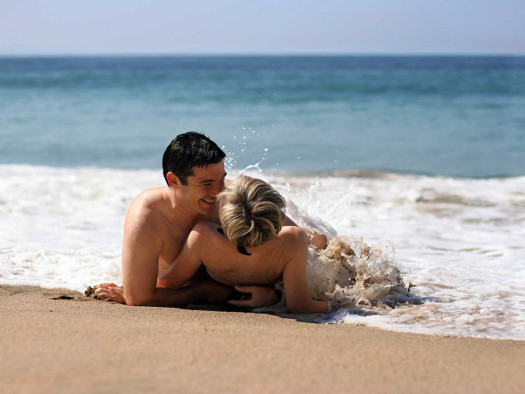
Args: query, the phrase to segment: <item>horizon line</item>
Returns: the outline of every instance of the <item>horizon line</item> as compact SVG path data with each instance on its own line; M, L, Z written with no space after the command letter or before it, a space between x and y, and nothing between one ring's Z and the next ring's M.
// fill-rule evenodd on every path
M113 53L105 52L99 53L95 52L73 53L1 53L0 51L0 57L6 58L9 57L193 57L266 57L329 57L333 56L344 57L444 57L459 57L463 56L468 57L524 57L525 53L502 53L480 52L389 52L379 53L381 52L372 52L368 53L364 52L244 52L171 52L117 52Z

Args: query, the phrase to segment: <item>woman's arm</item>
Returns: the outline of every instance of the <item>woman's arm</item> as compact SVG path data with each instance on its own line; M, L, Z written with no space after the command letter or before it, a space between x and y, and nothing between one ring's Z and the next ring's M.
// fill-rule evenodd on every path
M328 313L328 302L314 300L309 296L308 285L306 275L306 266L308 255L307 247L308 241L305 234L300 229L288 231L287 249L289 256L284 268L283 275L284 287L288 309L293 313Z
M202 263L202 262L199 250L203 250L198 246L202 239L202 235L196 226L189 234L179 255L174 259L170 266L157 280L157 287L165 287L175 289L181 288L187 281L193 277Z

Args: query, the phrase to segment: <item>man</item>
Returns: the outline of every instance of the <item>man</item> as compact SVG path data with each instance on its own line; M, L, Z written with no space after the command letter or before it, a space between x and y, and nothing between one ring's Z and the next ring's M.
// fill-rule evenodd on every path
M201 133L189 132L177 136L166 149L163 158L163 171L167 186L150 189L142 192L134 199L129 208L125 219L122 259L123 290L113 283L98 285L95 291L96 296L131 305L182 306L194 303L225 303L234 290L197 275L191 280L188 286L177 289L157 287L157 278L166 271L180 252L188 235L197 222L204 221L218 222L216 206L216 196L224 187L226 173L224 166L225 154L215 143ZM241 302L235 305L252 308L269 305L277 301L277 296L271 288L253 286L235 287L239 292L244 293Z

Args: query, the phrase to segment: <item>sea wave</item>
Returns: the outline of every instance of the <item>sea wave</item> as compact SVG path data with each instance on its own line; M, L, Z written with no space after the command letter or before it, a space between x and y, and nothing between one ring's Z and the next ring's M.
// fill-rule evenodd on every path
M525 339L525 192L525 177L477 179L467 179L384 173L358 173L354 176L286 175L252 169L246 173L267 180L298 208L296 213L289 203L289 214L304 225L325 223L321 230L336 236L350 237L370 246L386 247L389 264L399 270L399 277L405 285L410 284L410 296L419 299L420 303L408 302L377 310L373 302L365 308L357 304L321 318L320 322L374 325L390 329L446 335ZM87 168L59 168L19 165L0 165L0 283L16 285L27 284L51 287L64 287L82 291L89 285L106 281L121 283L120 254L124 216L129 203L141 190L165 184L160 171ZM230 171L232 178L242 172Z

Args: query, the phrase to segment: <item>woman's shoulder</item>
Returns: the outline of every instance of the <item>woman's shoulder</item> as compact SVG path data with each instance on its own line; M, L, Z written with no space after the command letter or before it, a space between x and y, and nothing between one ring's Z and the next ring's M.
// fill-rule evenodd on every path
M306 237L306 235L305 231L301 228L297 226L283 226L280 231L278 237Z
M200 221L193 227L192 231L195 232L199 233L203 235L210 236L219 235L220 233L220 225L216 223L209 221Z

